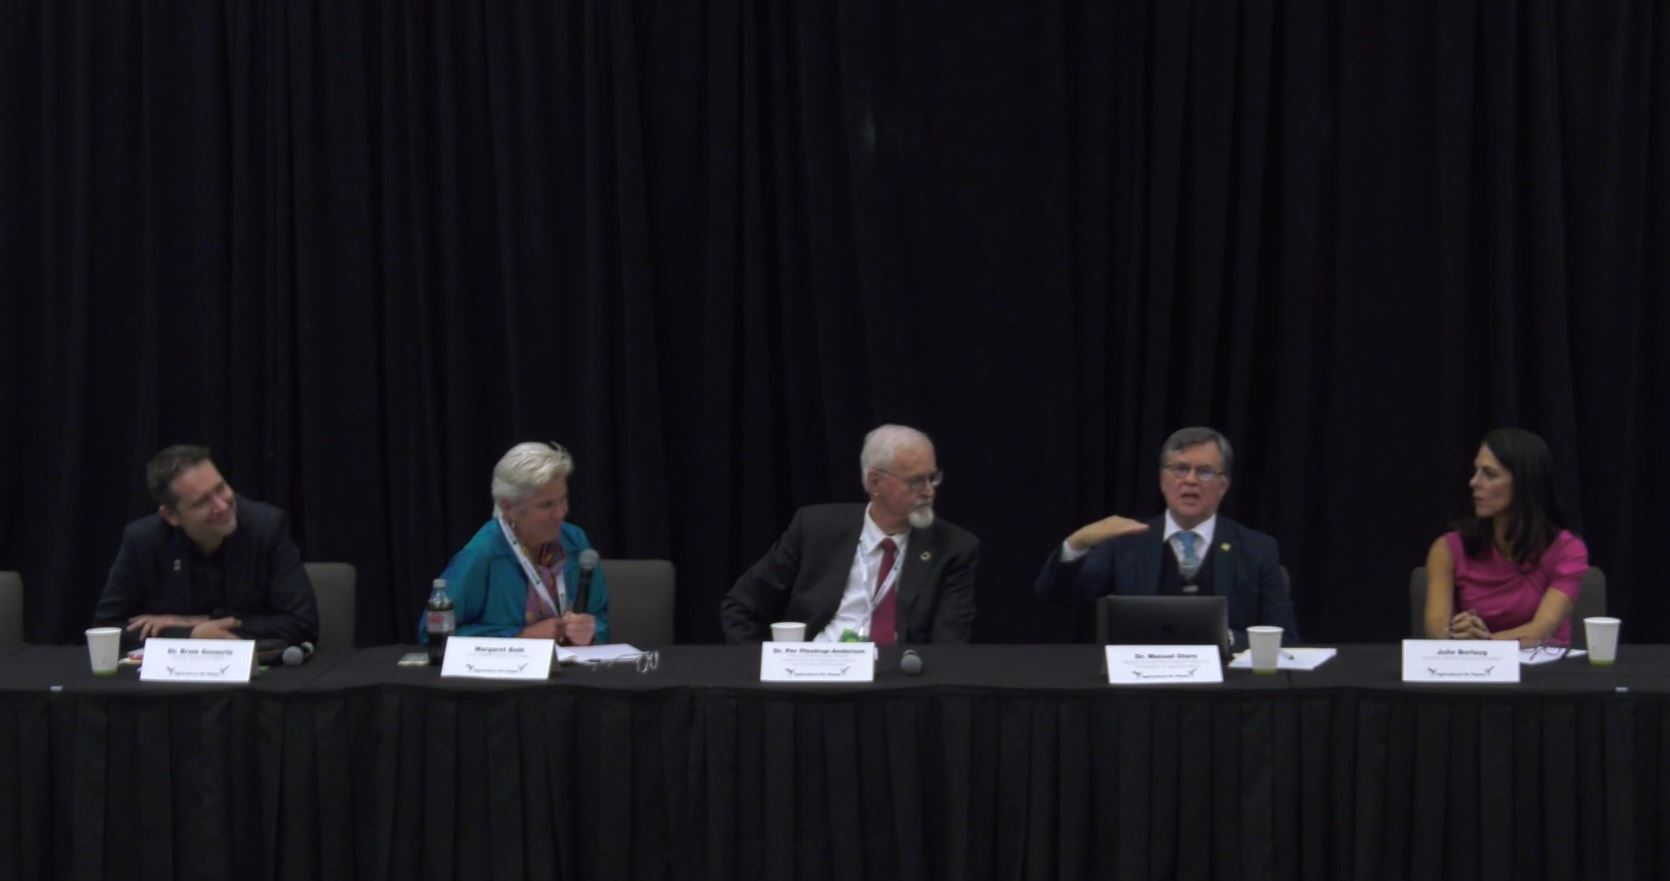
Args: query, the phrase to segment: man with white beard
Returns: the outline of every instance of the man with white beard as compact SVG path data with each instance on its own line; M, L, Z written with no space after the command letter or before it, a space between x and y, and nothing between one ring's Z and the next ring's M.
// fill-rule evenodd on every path
M798 510L786 531L763 558L742 575L721 602L721 619L727 643L758 642L768 638L771 622L802 621L812 641L868 641L884 645L898 643L966 643L970 639L975 611L975 578L980 546L974 535L936 516L932 507L943 476L937 467L932 440L914 428L885 424L867 434L861 455L861 477L870 502L811 505Z

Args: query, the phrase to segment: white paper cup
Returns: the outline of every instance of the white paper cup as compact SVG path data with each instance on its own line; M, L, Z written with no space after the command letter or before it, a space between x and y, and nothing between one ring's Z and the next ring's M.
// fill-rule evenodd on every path
M113 675L117 669L120 650L120 641L122 629L118 627L98 627L85 630L92 672L96 675Z
M772 638L773 642L805 642L805 624L798 622L778 622L771 624Z
M1612 665L1616 660L1618 635L1622 620L1614 617L1590 617L1583 620L1587 643L1588 657L1591 664L1606 666Z
M1247 627L1252 666L1255 673L1264 674L1274 674L1278 668L1283 629L1277 626L1260 626Z

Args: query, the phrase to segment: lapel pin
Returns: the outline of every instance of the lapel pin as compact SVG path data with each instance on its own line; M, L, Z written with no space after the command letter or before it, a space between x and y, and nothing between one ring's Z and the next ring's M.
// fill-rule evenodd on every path
M923 550L919 556L919 559L924 562L930 561L932 558L932 552L928 550Z
M177 558L173 560L173 571L177 573L182 571L182 563L180 559Z
M1231 551L1231 546L1229 542L1225 542L1220 545L1221 550L1226 553Z

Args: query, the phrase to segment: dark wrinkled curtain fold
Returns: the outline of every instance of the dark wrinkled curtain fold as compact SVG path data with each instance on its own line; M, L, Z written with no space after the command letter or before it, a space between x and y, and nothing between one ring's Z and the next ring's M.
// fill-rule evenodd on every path
M1583 664L1530 670L1519 688L1482 690L1402 686L1387 677L1392 650L1355 646L1317 672L1266 679L1232 671L1225 686L1161 690L1095 687L1083 667L1062 668L1081 685L1054 684L1027 664L1070 660L1037 648L935 655L940 682L882 676L872 689L790 692L751 685L751 657L710 648L670 650L659 679L566 670L546 686L457 681L392 666L398 647L316 659L323 666L269 672L250 686L229 690L156 687L88 676L80 648L46 646L0 664L0 878L671 878L1216 878L1220 879L1647 878L1665 875L1667 713L1659 657L1647 646L1617 677L1635 691L1613 691L1608 674Z
M1279 877L1276 842L1298 843L1296 791L1273 778L1284 770L1273 754L1299 755L1297 740L1277 741L1272 723L1292 706L1209 701L1088 701L951 694L932 697L881 700L820 698L744 701L722 696L697 700L710 809L701 819L707 877L887 878L892 877L1024 878L1149 877L1151 872L1182 877ZM1329 751L1315 743L1318 760Z
M259 827L281 820L262 799L257 756L260 742L286 743L284 733L257 725L251 704L222 695L174 702L129 700L54 701L41 712L11 703L21 713L6 729L34 741L7 759L23 785L11 792L29 821L11 828L35 832L14 850L19 862L9 867L22 877L209 878L226 876L247 855L238 852L239 842L260 842ZM305 838L291 842L285 856L314 849ZM267 865L253 867L259 878ZM50 840L48 854L37 851Z
M370 701L355 724L363 733L356 759L377 758L378 768L364 773L356 788L372 801L345 828L354 832L358 863L342 877L531 878L594 877L667 877L680 860L683 791L666 783L685 774L689 729L678 697L651 706L637 699L530 694L513 698L445 698L414 693L386 693ZM399 794L397 798L370 799L375 793Z
M48 701L44 696L34 696L23 700L0 701L0 782L12 797L0 801L0 853L11 855L0 866L0 874L14 878L44 878L54 861L54 843L48 837L61 813L51 794L56 781L42 757L50 754L50 727Z

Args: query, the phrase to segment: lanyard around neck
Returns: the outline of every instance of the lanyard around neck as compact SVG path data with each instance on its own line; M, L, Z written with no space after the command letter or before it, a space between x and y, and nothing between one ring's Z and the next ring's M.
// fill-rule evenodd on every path
M536 591L540 598L548 607L557 609L559 615L565 615L569 611L567 602L566 591L559 589L557 593L557 601L553 601L550 591L521 546L513 531L500 510L495 506L494 517L530 583L530 587ZM554 577L558 580L560 589L561 573L559 569Z

